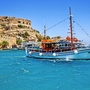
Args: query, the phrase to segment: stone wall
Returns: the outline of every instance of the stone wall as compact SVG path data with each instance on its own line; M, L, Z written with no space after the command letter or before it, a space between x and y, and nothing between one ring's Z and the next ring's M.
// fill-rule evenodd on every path
M26 29L30 29L31 27L31 21L26 19L18 18L6 16L0 16L0 30L4 29L2 30L14 29L12 30L22 28Z

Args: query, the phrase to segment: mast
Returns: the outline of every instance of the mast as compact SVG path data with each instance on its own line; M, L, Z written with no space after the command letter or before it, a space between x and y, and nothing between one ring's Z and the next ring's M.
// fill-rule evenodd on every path
M71 41L72 51L74 48L73 39L72 26L72 19L71 8L69 6L70 18L70 33Z
M44 39L46 39L46 26L44 24Z

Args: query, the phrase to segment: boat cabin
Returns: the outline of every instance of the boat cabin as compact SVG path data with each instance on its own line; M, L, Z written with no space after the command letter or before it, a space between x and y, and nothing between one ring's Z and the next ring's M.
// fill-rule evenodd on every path
M26 47L29 49L27 50L34 51L39 51L40 49L40 48L37 42L29 41L31 42L27 42Z
M67 41L63 40L61 40L58 42L56 42L52 40L43 40L42 43L42 51L50 52L51 51L56 51L54 52L62 51L60 52L65 51L71 50L71 43Z
M42 51L47 51L45 52L52 51L53 51L54 47L55 49L56 42L54 42L54 40L49 39L45 39L43 40L42 41Z

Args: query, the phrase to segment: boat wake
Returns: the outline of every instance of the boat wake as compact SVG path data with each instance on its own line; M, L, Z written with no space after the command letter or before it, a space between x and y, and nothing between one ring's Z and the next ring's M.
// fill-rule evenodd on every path
M21 70L25 73L29 73L29 70L25 69L26 68L21 68Z
M66 62L70 62L74 60L68 58L68 57L65 59L66 58L58 59L51 59L53 60L49 59L49 61L56 63L57 62L64 62L62 61Z
M68 57L67 56L65 60L68 61L74 61Z
M57 62L64 62L62 61L67 62L77 61L88 60L86 61L90 60L90 58L71 58L68 57L64 58L55 58L57 59L53 58L48 58L50 59L46 58L35 58L35 59L44 61L48 61L56 63Z

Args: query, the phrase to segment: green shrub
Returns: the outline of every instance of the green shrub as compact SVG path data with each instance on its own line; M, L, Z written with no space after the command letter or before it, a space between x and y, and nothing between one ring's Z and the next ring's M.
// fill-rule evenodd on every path
M18 25L19 28L23 28L23 25Z
M4 23L0 25L2 26L7 26L4 24Z
M3 41L1 44L2 48L8 48L6 47L10 44L6 41Z
M17 39L16 42L16 44L21 45L22 41L21 39Z

